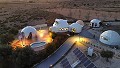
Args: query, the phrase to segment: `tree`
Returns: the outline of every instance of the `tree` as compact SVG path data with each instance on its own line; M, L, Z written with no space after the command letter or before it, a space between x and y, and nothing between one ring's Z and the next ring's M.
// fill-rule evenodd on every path
M13 53L16 54L16 61L17 65L21 68L30 68L33 63L34 62L32 62L35 57L34 58L35 53L30 47L26 46L27 47L21 48L20 50L14 51L18 53Z
M2 61L1 65L2 63L2 68L8 68L12 67L13 68L13 64L12 66L13 62L13 60L12 55L13 57L12 51L13 53L12 47L8 45L1 45L0 48L0 57L2 57L2 59L0 61Z
M56 33L52 33L52 39L56 39L54 38L58 35Z
M102 52L100 53L103 58L106 58L106 61L109 62L109 58L112 58L114 54L112 51L107 51L109 50L106 51L102 50L104 51L100 51Z
M1 44L8 44L14 40L14 35L12 34L4 34L0 36L1 40Z
M9 29L9 33L15 35L19 34L18 33L18 29L14 28L10 28L12 29Z
M49 55L51 54L56 50L55 43L49 43L48 45L47 43L46 50L46 54Z

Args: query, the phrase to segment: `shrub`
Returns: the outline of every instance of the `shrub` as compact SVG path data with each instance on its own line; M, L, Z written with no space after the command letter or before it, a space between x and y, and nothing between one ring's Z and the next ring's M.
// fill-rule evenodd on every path
M111 58L112 58L114 54L112 51L107 51L109 50L106 51L102 50L104 51L100 51L102 52L100 53L103 58L106 58L107 63L108 62L110 57Z

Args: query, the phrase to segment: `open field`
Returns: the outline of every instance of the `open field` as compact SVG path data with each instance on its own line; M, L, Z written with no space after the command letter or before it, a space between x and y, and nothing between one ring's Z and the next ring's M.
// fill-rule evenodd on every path
M94 18L99 18L99 19L107 21L112 20L120 20L120 1L118 0L95 0L89 1L91 0L34 0L34 3L27 3L26 1L24 2L18 2L20 1L16 0L17 2L13 1L15 2L6 3L1 3L0 6L0 19L4 20L6 17L10 17L10 16L15 14L16 11L25 11L23 10L29 11L29 9L33 9L34 8L47 11L54 12L58 14L65 15L65 16L74 18L79 19L86 20L90 20ZM35 10L32 10L29 12L33 11Z
M49 1L49 0L45 2L41 2L38 0L39 1L34 3L20 2L16 2L4 3L0 3L0 24L1 31L0 33L7 32L8 29L14 27L19 29L25 27L23 26L32 25L36 25L46 23L49 25L51 25L54 21L55 18L60 18L69 19L67 18L78 19L85 20L89 21L94 18L98 18L102 20L103 21L113 21L120 20L120 9L119 0L100 0L102 1L96 0L92 1L92 2L88 0L84 1L85 0L67 0L53 1L55 0ZM94 5L91 5L92 4Z

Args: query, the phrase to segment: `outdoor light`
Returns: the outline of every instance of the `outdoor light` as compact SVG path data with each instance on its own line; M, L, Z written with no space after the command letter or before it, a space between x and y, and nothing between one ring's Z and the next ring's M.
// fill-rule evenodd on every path
M54 66L52 65L51 63L50 67Z

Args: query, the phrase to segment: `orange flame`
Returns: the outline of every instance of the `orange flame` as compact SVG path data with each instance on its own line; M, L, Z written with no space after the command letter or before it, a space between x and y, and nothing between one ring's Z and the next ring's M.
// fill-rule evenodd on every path
M52 33L50 33L46 30L39 30L38 32L37 30L38 39L39 37L40 41L45 41L47 43L51 43L53 41L52 37ZM14 49L17 47L24 48L22 47L28 46L35 41L24 39L22 40L14 40L11 44Z
M14 40L11 44L14 49L17 47L22 48L26 46L28 46L33 42L30 40L23 39L25 40Z

